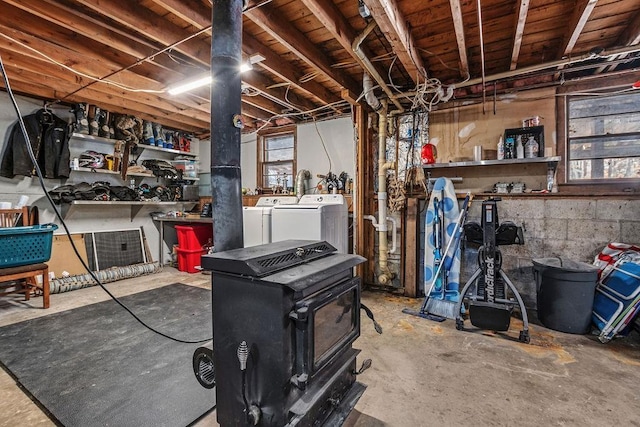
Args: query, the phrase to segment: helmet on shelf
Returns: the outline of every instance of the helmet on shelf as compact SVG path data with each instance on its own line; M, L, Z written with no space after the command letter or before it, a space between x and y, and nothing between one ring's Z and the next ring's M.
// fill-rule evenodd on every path
M104 167L105 163L105 157L103 154L93 151L84 151L79 157L79 166L82 167L94 169L99 169Z

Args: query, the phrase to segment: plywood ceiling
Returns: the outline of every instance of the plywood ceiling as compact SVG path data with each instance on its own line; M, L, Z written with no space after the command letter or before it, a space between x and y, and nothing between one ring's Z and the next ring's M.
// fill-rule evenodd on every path
M451 99L464 99L511 91L526 85L551 85L574 78L597 74L623 73L638 67L640 62L634 48L640 41L640 3L635 0L249 0L243 14L243 57L261 54L265 59L243 75L242 113L248 129L349 114L354 103L362 102L363 72L376 75L374 94L383 96L382 85L396 106L425 108L437 96L446 98L446 89L455 89ZM0 0L0 52L15 92L66 105L83 101L113 112L128 113L174 128L205 135L209 132L209 88L205 88L172 97L165 89L188 78L208 72L210 66L211 0ZM354 42L366 30L367 34L361 45L363 58L354 52ZM362 18L360 11L366 6L372 17Z

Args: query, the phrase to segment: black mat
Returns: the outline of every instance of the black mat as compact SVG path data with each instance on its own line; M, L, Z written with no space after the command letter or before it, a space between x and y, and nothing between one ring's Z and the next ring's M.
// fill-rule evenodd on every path
M113 301L107 301L0 328L0 361L40 404L46 408L58 422L66 426L187 426L215 405L214 389L209 391L198 384L192 370L192 353L199 346L176 343L152 333L138 323ZM211 338L211 291L181 284L174 284L121 298L142 319L163 332L188 340Z

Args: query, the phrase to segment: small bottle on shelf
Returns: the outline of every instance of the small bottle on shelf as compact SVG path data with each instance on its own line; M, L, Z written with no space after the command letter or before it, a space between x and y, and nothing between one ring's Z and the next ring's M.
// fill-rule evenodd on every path
M511 159L515 158L515 152L514 148L515 142L513 137L507 137L505 141L504 152L504 158L507 159Z
M525 157L524 146L521 135L518 135L516 139L516 158L519 159L524 159Z
M539 146L533 136L529 136L525 149L526 149L526 158L534 158L538 157L538 154Z
M498 143L497 146L497 159L499 160L503 160L505 157L505 148L502 135L501 135Z

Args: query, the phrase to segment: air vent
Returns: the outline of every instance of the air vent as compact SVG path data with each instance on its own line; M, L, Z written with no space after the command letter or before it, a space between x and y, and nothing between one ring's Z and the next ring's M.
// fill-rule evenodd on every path
M285 252L278 252L271 254L267 257L254 260L257 268L254 269L257 276L263 276L271 274L277 271L315 259L326 256L336 250L325 242L319 242L315 244L293 248Z
M288 240L264 245L232 250L217 254L205 255L202 259L202 267L208 270L224 272L257 277L263 277L288 268L330 255L336 251L335 247L324 241L294 240Z

